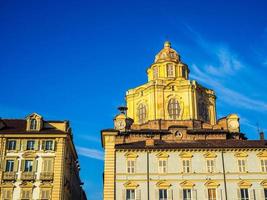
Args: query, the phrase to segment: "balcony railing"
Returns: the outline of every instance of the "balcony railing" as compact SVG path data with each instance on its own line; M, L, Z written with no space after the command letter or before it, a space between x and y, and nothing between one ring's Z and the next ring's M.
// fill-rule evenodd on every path
M54 173L52 172L41 172L40 175L40 179L43 180L53 180L53 177Z
M21 176L21 180L35 180L35 173L33 172L22 172Z
M3 172L3 180L16 180L16 172Z

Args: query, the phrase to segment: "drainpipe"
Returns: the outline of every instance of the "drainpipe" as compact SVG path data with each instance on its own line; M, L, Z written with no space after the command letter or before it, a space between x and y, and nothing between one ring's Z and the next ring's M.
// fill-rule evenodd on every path
M227 200L227 190L226 179L225 168L224 155L224 151L221 152L222 160L223 174L224 184L225 198L225 200Z
M149 200L150 199L150 195L149 180L150 179L149 172L150 174L149 169L149 151L147 148L147 199Z

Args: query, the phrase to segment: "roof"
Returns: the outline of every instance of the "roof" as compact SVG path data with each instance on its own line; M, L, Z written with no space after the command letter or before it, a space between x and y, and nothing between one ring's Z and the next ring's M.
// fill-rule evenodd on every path
M134 142L132 143L118 144L116 145L116 149L126 149L124 150L133 149L208 149L212 148L216 149L223 148L267 148L267 140L240 140L230 139L228 140L198 140L192 141L172 142L168 142L161 140L155 140L154 146L146 146L145 141Z
M1 119L1 120L5 125L5 127L1 129L0 130L0 134L11 133L9 134L25 133L29 134L44 133L48 134L63 133L67 133L65 132L55 128L43 128L39 131L27 131L26 129L26 125L27 121L23 119ZM51 122L49 121L44 121L44 123L47 122ZM58 122L60 122L59 120ZM63 120L62 122L64 122Z

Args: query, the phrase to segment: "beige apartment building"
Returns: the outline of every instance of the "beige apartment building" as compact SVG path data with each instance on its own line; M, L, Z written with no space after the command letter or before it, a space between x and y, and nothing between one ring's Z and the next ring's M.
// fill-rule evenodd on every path
M73 141L71 129L68 121L45 121L41 115L34 113L23 119L0 119L0 167L1 171L0 176L0 195L2 200L79 200L85 200L86 196L82 186L83 184L80 179L79 172L80 169L77 154Z
M114 118L114 128L101 130L102 144L105 151L104 176L104 200L242 200L267 200L267 142L264 138L264 133L259 133L259 140L248 140L245 134L240 132L239 116L235 114L230 114L217 120L216 109L216 97L214 91L202 86L194 80L189 79L190 68L181 61L180 55L172 48L170 42L165 42L163 49L157 54L154 61L147 69L148 82L126 92L126 101L127 107L120 107L121 113Z

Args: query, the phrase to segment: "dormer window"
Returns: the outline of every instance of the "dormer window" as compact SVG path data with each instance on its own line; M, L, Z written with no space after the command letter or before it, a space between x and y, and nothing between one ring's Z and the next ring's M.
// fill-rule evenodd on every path
M36 130L37 128L37 120L35 119L31 119L30 122L30 130Z
M34 113L30 115L26 118L27 122L27 131L40 131L42 129L43 123L42 116L39 115L35 113Z

